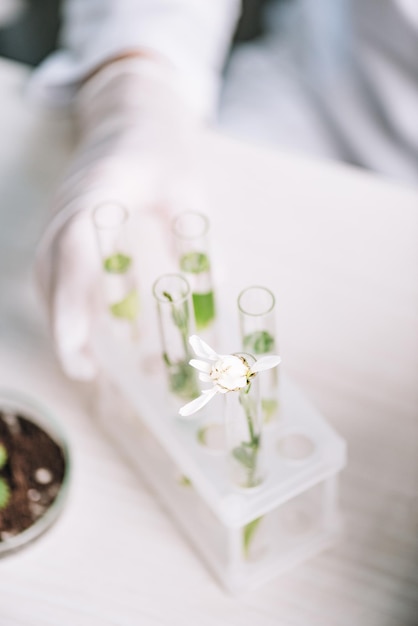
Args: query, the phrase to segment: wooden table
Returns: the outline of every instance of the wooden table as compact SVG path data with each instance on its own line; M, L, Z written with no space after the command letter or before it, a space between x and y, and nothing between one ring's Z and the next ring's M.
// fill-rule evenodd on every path
M68 381L60 372L47 337L44 318L32 283L31 266L35 246L47 218L49 196L71 152L72 134L69 120L39 112L22 97L28 70L17 64L1 61L0 230L0 383L34 395L53 410L66 427L73 455L72 489L64 514L50 532L30 548L0 562L0 624L6 626L108 626L148 625L251 626L413 626L418 618L418 192L358 170L264 150L212 133L202 135L200 143L202 176L211 212L214 251L219 273L237 289L252 283L266 284L276 292L279 310L281 350L287 373L298 383L349 444L349 464L342 477L342 503L347 529L338 546L240 599L229 597L221 590L138 477L134 475L91 420L91 387Z

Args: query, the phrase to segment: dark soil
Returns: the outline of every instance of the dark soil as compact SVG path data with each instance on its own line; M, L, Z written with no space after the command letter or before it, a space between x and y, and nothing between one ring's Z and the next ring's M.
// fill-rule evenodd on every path
M65 471L65 459L61 447L42 429L27 417L0 410L0 442L5 446L7 453L7 463L0 471L0 475L8 484L11 491L10 499L4 509L0 509L0 542L7 541L10 537L18 534L29 527L45 513L55 500L62 484Z

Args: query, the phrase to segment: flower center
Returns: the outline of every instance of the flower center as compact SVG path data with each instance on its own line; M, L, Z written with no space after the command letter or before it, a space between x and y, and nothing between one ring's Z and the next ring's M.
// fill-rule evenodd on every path
M218 360L212 368L210 374L210 376L214 383L223 390L228 391L233 391L238 390L246 386L250 375L248 363L243 357L234 355L228 355L222 359Z

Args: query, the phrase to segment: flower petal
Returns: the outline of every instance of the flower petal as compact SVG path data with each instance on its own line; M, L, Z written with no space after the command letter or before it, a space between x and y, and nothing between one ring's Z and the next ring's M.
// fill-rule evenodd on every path
M208 382L206 383L213 382L209 374L204 373L200 373L199 375L199 379L203 382Z
M211 389L203 391L201 395L197 398L188 403L179 409L179 414L184 417L189 416L196 412L202 408L210 401L212 397L218 393L217 387L212 387Z
M281 358L277 355L268 355L259 359L252 365L250 369L250 373L254 373L270 369L276 367L281 362Z
M228 391L233 391L237 389L246 387L248 383L247 376L234 376L224 375L217 380L217 385Z
M189 339L189 342L193 349L195 353L198 357L204 358L215 361L218 360L219 356L213 349L196 335L192 335Z
M211 372L211 365L205 361L203 361L196 359L191 359L189 362L190 365L201 372L208 374Z

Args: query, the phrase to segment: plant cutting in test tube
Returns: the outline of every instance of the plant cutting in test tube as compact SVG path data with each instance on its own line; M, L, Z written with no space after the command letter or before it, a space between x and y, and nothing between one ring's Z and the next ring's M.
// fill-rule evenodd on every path
M212 326L215 319L215 301L211 275L211 270L207 236L209 225L209 219L202 214L192 211L185 211L175 218L173 224L173 230L178 253L180 270L185 274L191 287L196 329L202 331Z
M256 376L259 372L272 369L280 363L280 357L273 355L266 356L257 360L250 355L241 354L219 355L197 336L193 335L189 341L196 355L201 358L191 360L190 364L200 372L199 377L202 382L212 383L212 387L203 391L200 396L180 409L180 415L186 417L193 414L204 406L218 393L225 395L226 405L230 410L226 412L226 432L231 454L235 468L237 463L242 467L240 474L234 482L240 487L249 488L257 486L261 481L258 471L261 442L261 433L257 403L258 398L254 391L256 383Z
M208 345L197 336L192 336L189 341L198 359L192 359L189 363L200 372L199 377L203 382L212 383L211 387L203 391L201 395L181 408L179 412L184 417L192 415L204 406L217 394L223 394L225 401L224 415L230 474L230 478L234 486L245 489L257 487L264 478L262 463L262 421L260 417L257 373L277 367L281 359L276 355L268 355L257 360L250 355L242 354L219 355ZM251 544L262 519L258 517L242 528L242 546L244 558L249 558Z
M109 311L113 319L129 322L132 326L133 336L136 336L136 325L139 312L139 297L132 253L128 234L129 214L127 210L119 204L110 202L99 205L93 212L93 219L96 231L104 275L104 285Z
M267 288L260 286L252 286L245 289L239 294L238 301L242 347L244 351L256 356L272 354L276 351L275 328L275 299L273 293ZM277 420L279 411L278 386L278 370L273 370L261 380L261 399L264 422L269 423Z
M170 392L175 396L183 400L190 400L196 398L200 391L198 386L196 374L189 362L191 356L188 341L191 328L191 315L190 288L187 281L183 276L175 274L169 274L159 277L154 285L153 292L157 303L159 319L160 333L162 343L163 359L167 370Z

